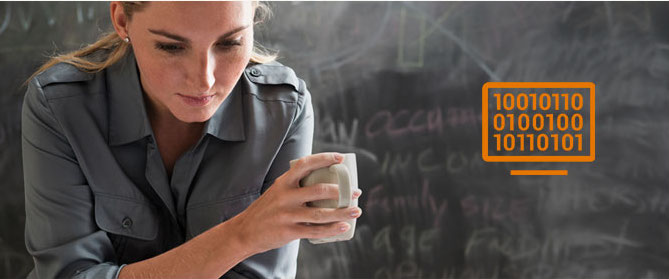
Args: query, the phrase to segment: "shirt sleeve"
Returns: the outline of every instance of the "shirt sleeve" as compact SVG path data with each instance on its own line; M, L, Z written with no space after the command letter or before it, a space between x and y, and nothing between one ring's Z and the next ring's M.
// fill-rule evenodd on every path
M274 180L288 170L290 160L300 158L311 154L313 141L314 127L314 114L312 105L310 92L306 88L304 81L300 80L300 85L304 94L301 94L297 102L297 111L290 127L287 135L265 179L262 191L263 193L273 184Z
M117 278L121 267L114 263L115 255L112 244L106 232L99 229L95 223L93 207L93 195L74 153L57 120L50 109L42 88L37 79L33 79L29 85L24 99L22 113L22 144L26 215L25 240L27 251L32 255L35 266L27 278Z

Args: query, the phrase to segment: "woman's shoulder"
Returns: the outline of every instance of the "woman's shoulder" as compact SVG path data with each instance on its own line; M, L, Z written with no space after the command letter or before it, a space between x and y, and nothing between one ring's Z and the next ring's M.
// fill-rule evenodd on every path
M38 74L35 78L41 87L45 87L49 85L61 83L66 83L87 81L93 79L95 76L95 74L84 71L73 65L65 62L60 62Z
M91 91L91 81L95 79L96 74L86 72L69 63L61 62L48 68L37 75L31 80L27 90L27 94L36 94L40 96L39 98L45 101L60 99L65 97L84 96Z
M255 95L262 100L275 101L273 100L288 101L297 101L304 98L304 96L309 94L305 82L299 78L293 69L278 62L274 61L269 63L257 64L249 64L245 70L243 76L250 81L250 93Z
M87 71L75 65L75 63L70 63L62 61L55 64L36 75L30 82L31 83L43 90L49 87L59 88L58 84L66 84L79 83L84 92L87 90L85 85L100 75L101 72L105 70L94 72ZM107 53L102 51L97 51L82 58L87 61L93 61L97 62L104 58ZM49 92L50 97L60 97L59 90L44 90ZM74 93L73 90L76 87L67 86L69 92Z

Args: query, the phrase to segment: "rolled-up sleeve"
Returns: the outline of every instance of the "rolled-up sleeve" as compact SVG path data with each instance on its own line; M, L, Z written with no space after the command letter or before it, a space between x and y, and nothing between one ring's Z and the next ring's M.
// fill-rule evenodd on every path
M28 278L116 278L122 266L116 265L113 246L106 232L100 230L95 224L93 196L72 149L57 120L50 109L42 88L37 79L33 79L29 85L23 104L22 119L22 142L26 216L25 239L28 252L32 255L35 266Z
M263 193L274 181L274 180L289 169L289 161L295 159L306 156L311 154L313 141L314 127L314 114L312 105L310 92L307 90L304 82L300 80L300 86L302 94L300 94L297 103L296 113L286 137L265 179L263 189Z

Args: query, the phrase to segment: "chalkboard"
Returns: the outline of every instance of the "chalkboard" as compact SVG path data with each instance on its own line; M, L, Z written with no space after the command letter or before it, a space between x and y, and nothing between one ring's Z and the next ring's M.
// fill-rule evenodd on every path
M353 241L316 245L302 241L298 263L298 278L669 278L669 28L669 5L665 2L517 2L496 3L478 2L270 2L275 17L256 29L256 38L269 48L280 50L280 61L294 68L312 91L316 120L314 151L357 152L362 194L360 204L365 213L359 220ZM101 30L109 30L108 3L20 3L0 2L0 16L0 148L0 278L25 276L32 264L23 247L24 220L20 142L20 106L25 89L19 85L54 50L70 50L93 41ZM589 163L492 163L481 160L481 87L489 81L542 82L594 82L596 86L596 161ZM568 169L568 176L510 176L510 169Z

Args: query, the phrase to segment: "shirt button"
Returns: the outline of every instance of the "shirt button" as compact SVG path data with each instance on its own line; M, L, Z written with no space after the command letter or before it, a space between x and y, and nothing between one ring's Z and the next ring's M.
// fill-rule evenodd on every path
M155 149L155 146L154 141L152 137L148 137L147 140L147 147L150 149Z
M133 223L131 219L129 217L125 217L122 222L122 227L126 229L127 229L131 228Z
M252 68L250 72L251 75L255 77L259 77L261 75L261 71L255 68Z

